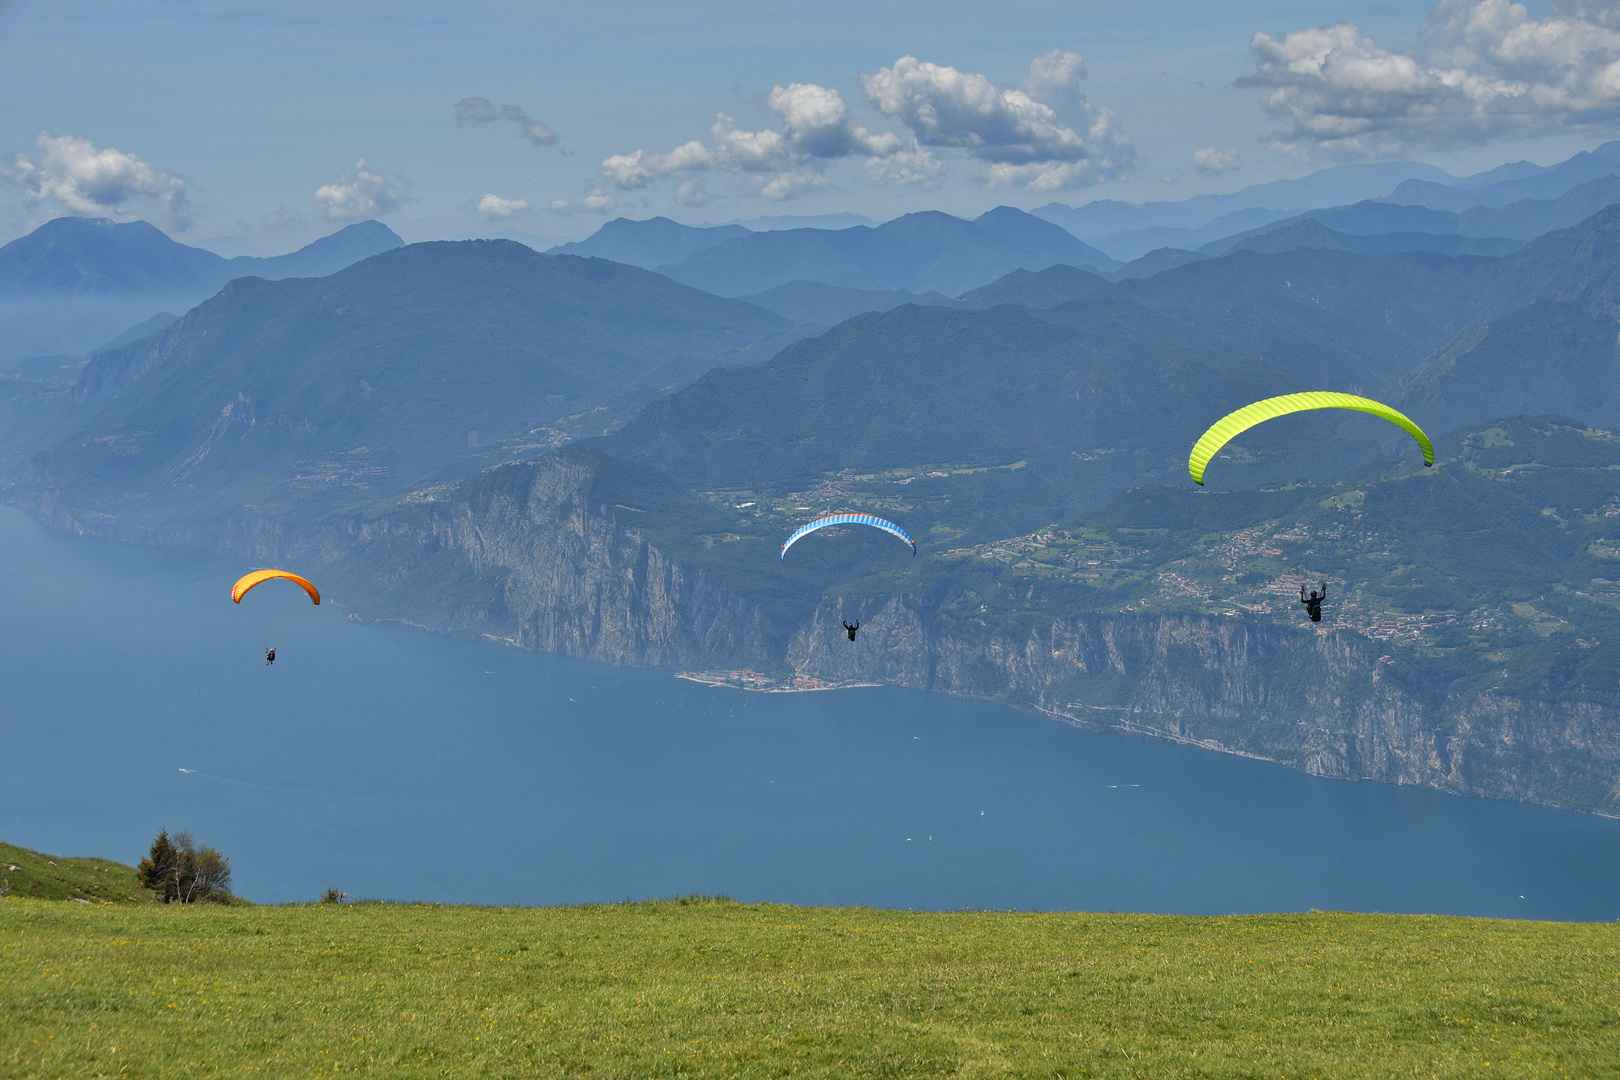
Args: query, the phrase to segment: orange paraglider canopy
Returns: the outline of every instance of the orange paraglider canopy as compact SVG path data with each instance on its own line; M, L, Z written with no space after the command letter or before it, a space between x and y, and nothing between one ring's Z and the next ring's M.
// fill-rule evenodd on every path
M305 578L285 571L273 569L255 570L241 578L232 586L231 597L234 603L240 603L244 595L253 588L265 581L278 578L286 579L296 584L305 590L317 606L321 602L319 593L315 586Z

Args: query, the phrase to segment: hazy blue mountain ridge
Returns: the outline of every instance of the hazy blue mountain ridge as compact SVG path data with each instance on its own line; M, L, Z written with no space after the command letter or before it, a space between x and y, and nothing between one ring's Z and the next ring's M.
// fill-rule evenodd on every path
M788 333L794 324L756 307L699 293L655 273L603 260L541 255L512 241L419 244L385 253L323 279L238 280L155 336L93 357L72 391L74 433L38 459L43 482L73 491L83 507L109 508L139 490L144 520L226 514L247 506L289 519L391 491L488 443L528 441L532 453L558 442L570 416L597 432L665 386L682 383L716 365L748 358L747 350Z
M211 252L177 243L146 222L115 223L104 219L58 218L0 248L0 366L9 366L28 356L82 355L160 311L184 311L217 291L228 279L251 275L269 278L321 276L403 243L389 228L374 221L357 223L290 254L271 258L241 257L227 260Z
M1126 203L1114 200L1098 200L1075 207L1053 202L1036 208L1031 213L1056 223L1082 239L1100 244L1105 237L1157 227L1195 229L1229 213L1260 209L1294 212L1316 206L1344 205L1388 193L1396 185L1411 178L1445 183L1454 179L1436 167L1421 163L1397 161L1340 165L1321 169L1301 178L1272 181L1248 186L1230 194L1196 196L1177 202Z
M1602 177L1620 173L1620 141L1605 143L1591 151L1581 151L1565 161L1528 175L1512 176L1494 182L1478 184L1445 184L1419 178L1403 181L1386 198L1391 202L1421 205L1443 210L1464 210L1474 207L1503 207L1523 199L1555 199L1577 185Z
M179 244L145 221L117 223L104 219L57 218L0 248L0 300L42 295L75 295L144 292L206 292L218 288L228 261L208 251Z
M387 226L375 220L367 220L347 226L332 234L312 242L293 252L278 256L259 258L239 255L228 262L231 276L254 276L269 280L293 277L324 277L371 256L403 246L405 242Z
M1315 221L1337 232L1359 235L1423 233L1526 240L1576 224L1607 206L1620 202L1620 176L1608 175L1577 185L1554 199L1524 199L1502 207L1476 206L1460 212L1371 200L1347 206L1311 210L1297 216L1227 235L1198 249L1202 254L1221 255L1244 246L1245 241L1303 221Z
M828 285L820 282L794 281L762 292L737 298L801 323L831 327L865 312L884 311L909 303L928 305L949 304L952 299L935 292L919 294L904 290L871 291Z
M0 248L0 301L41 296L153 293L211 294L232 277L253 275L268 279L325 276L364 258L402 245L403 241L386 226L374 221L358 222L290 254L269 258L243 256L228 260L206 250L178 243L145 221L121 223L103 219L66 217L53 220Z
M751 295L793 281L810 281L870 291L901 289L917 293L935 291L953 297L1019 268L1040 269L1058 262L1111 267L1114 261L1058 228L1009 208L999 208L972 222L934 211L909 214L876 227L839 230L802 229L757 233L728 240L659 270L678 281L723 296Z
M1608 202L1593 202L1589 193L1583 206L1550 207L1577 188L1620 172L1618 144L1608 143L1550 167L1517 162L1465 178L1451 177L1440 170L1407 162L1367 163L1330 167L1301 178L1250 186L1228 195L1198 196L1176 203L1129 204L1103 199L1074 208L1053 202L1033 211L1120 259L1133 260L1161 247L1189 250L1250 234L1304 215L1315 216L1370 202L1384 203L1384 211L1365 206L1358 214L1320 218L1333 229L1351 233L1446 232L1525 239L1575 223ZM1519 201L1545 205L1493 214ZM1404 217L1392 208L1398 204L1415 208ZM1445 214L1463 212L1467 219L1456 223ZM1420 214L1424 208L1441 212L1429 219Z
M639 221L620 217L608 222L587 239L550 248L547 253L597 257L649 269L682 262L698 252L732 238L751 235L753 231L740 225L690 227L661 216Z
M1450 256L1471 255L1498 257L1510 254L1524 245L1522 241L1499 237L1478 237L1420 232L1357 234L1338 232L1314 219L1306 219L1246 238L1231 246L1230 250L1243 250L1261 253L1278 253L1306 248L1324 248L1364 254L1383 254L1412 251L1426 251Z
M1109 280L1093 272L1076 267L1059 264L1037 271L1018 269L989 284L962 294L956 301L957 306L978 309L987 308L1009 303L1036 309L1050 308L1066 302L1104 294L1108 291Z
M1151 277L1166 270L1210 257L1194 251L1171 247L1162 247L1148 252L1115 271L1110 277L1114 280L1127 280Z

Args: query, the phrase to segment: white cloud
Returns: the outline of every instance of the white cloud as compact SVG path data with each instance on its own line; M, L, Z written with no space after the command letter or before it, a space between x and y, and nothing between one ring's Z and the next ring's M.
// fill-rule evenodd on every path
M561 199L555 200L548 207L556 213L568 215L584 211L605 213L616 208L618 203L599 186L594 185L587 188L586 194L578 204Z
M1032 61L1028 77L1019 88L1000 88L984 76L903 56L892 66L861 78L862 89L875 107L905 124L921 146L961 148L988 165L987 180L993 186L1020 184L1037 191L1079 186L1125 175L1137 160L1130 140L1116 129L1110 111L1090 103L1078 89L1086 71L1080 55L1055 49Z
M1442 0L1422 25L1419 43L1408 51L1388 51L1350 23L1252 37L1257 70L1238 84L1265 89L1262 108L1288 124L1276 137L1278 146L1301 153L1316 150L1343 157L1393 156L1413 147L1482 142L1505 134L1532 134L1566 128L1613 126L1620 113L1620 0L1555 0L1546 19L1532 20L1523 5L1504 0Z
M638 150L608 157L601 162L601 175L623 190L642 188L666 178L676 178L676 200L690 206L706 201L708 196L694 176L711 171L731 174L753 195L777 201L827 185L823 169L826 162L849 157L865 157L869 179L887 183L931 182L939 173L939 165L911 141L892 133L873 133L852 118L847 104L836 90L807 82L773 86L764 103L781 119L780 129L744 130L728 114L718 113L708 141L690 140L665 153Z
M87 140L70 136L54 136L43 132L37 136L38 161L23 155L16 155L6 175L23 186L30 200L58 203L70 213L82 215L134 216L143 212L159 211L181 227L189 224L190 211L186 181L135 155L109 147L98 149Z
M487 98L475 97L467 97L457 102L455 106L455 114L458 127L470 124L490 123L498 121L501 117L499 108Z
M1217 148L1212 146L1196 150L1192 156L1192 165L1199 172L1207 174L1218 174L1241 168L1243 164L1242 157L1234 150Z
M326 219L332 221L352 221L387 213L397 208L401 198L400 194L380 172L369 167L364 159L360 159L352 170L315 190L314 199Z
M865 172L869 180L875 183L898 185L916 185L925 189L931 189L939 183L944 171L943 164L926 149L914 146L886 156L868 158L865 164Z
M530 141L539 146L552 145L559 137L546 124L530 117L523 108L512 105L496 105L487 98L470 97L459 100L454 107L457 125L492 123L503 120L510 121L518 125Z
M708 203L708 195L702 184L694 178L685 178L677 185L675 195L676 201L682 206L700 206Z
M850 118L847 106L837 91L814 84L792 83L786 87L775 86L767 98L767 106L783 118L782 137L797 150L816 158L833 159L849 156L885 157L901 151L901 138L893 133L873 134Z
M716 156L707 146L696 140L692 140L665 154L651 153L638 149L628 154L614 155L603 160L600 167L601 174L622 189L628 190L647 186L657 179L689 172L706 170L715 166ZM715 127L730 123L730 118L721 113Z
M530 204L524 199L507 199L488 192L477 201L476 208L479 212L487 217L505 219L528 210Z

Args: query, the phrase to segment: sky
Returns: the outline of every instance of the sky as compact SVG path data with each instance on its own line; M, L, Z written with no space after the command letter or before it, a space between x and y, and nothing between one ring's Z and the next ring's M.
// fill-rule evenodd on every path
M597 0L593 3L415 2L0 0L0 242L64 213L151 221L180 240L279 254L355 220L379 218L409 241L487 235L559 240L586 236L611 217L665 215L690 224L851 211L880 220L927 208L971 217L997 205L1173 200L1294 176L1343 161L1409 158L1464 175L1515 159L1551 163L1620 133L1620 0L1359 2L1319 0L1065 0L838 0L769 4L719 0Z

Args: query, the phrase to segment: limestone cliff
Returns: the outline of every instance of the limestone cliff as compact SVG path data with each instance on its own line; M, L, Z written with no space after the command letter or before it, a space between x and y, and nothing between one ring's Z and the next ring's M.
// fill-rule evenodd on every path
M289 553L318 555L327 565L332 579L364 616L399 619L444 632L486 634L523 647L625 665L688 666L723 660L764 665L780 656L779 633L755 604L707 574L676 565L626 520L635 512L591 502L592 469L588 462L556 456L537 466L508 466L485 476L473 493L410 506L390 515L327 522L298 536Z
M537 464L505 467L438 500L400 506L379 516L330 521L293 539L294 554L319 556L338 589L362 617L405 620L441 632L486 634L525 647L632 666L743 667L843 681L879 682L1004 702L1068 720L1275 760L1317 775L1422 785L1460 794L1524 800L1620 813L1620 714L1591 702L1537 701L1478 692L1428 700L1401 684L1397 664L1377 644L1350 632L1285 627L1263 621L1189 614L1122 614L1072 617L1017 636L979 621L949 620L913 598L825 600L789 624L714 575L670 559L636 522L642 511L602 501L590 462L559 455ZM840 631L843 618L862 623L854 645Z

